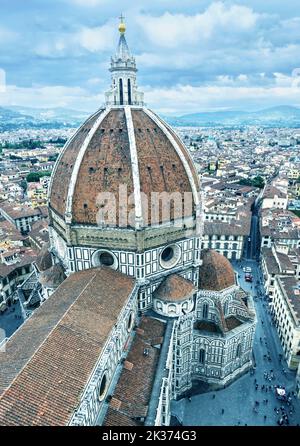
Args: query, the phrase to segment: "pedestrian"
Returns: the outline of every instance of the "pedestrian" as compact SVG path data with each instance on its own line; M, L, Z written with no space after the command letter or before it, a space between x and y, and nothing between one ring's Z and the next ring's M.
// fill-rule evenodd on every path
M213 399L215 399L215 394L213 394Z
M268 416L264 415L264 421L266 421L267 417Z
M221 413L224 414L224 410L223 407Z

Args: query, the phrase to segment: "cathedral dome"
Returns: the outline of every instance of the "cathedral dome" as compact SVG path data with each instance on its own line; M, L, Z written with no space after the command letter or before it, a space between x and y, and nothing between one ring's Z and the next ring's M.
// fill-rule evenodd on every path
M207 249L202 252L203 265L200 267L199 282L199 288L205 290L217 291L221 291L232 286L236 285L235 274L233 269L228 259L214 250Z
M118 218L126 212L129 224L124 226L145 227L150 225L153 217L151 210L151 193L180 193L183 200L185 193L189 193L192 200L190 214L194 216L195 206L198 202L199 183L196 171L187 150L174 131L154 113L144 107L126 106L101 108L84 123L66 145L56 165L51 181L49 207L68 223L87 225L98 225L97 214L103 205L99 200L99 194L108 193L116 200L116 226L122 226ZM170 211L172 221L176 210L174 201ZM128 201L127 209L123 208L123 199ZM163 215L159 215L159 224L164 220ZM121 198L120 185L124 194Z
M194 284L190 281L177 274L172 274L167 276L154 292L154 297L162 301L174 302L178 302L182 301L191 297L196 290Z
M89 118L66 144L59 157L53 173L49 190L49 207L53 217L59 219L59 224L65 228L65 223L76 225L90 225L142 229L182 218L195 217L199 208L199 180L191 158L187 150L175 132L160 118L144 106L143 93L138 90L136 75L137 71L135 59L131 54L126 41L124 19L121 15L119 44L116 53L111 59L111 88L106 94L106 105ZM157 206L157 201L162 200L161 194L165 194L164 200L169 200L168 206ZM114 204L109 209L109 218L102 219L107 207L107 202Z

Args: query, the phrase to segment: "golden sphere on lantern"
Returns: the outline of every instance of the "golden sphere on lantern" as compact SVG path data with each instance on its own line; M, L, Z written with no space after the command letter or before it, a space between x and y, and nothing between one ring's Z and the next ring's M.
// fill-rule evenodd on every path
M121 22L119 25L119 32L122 34L124 34L126 30L126 26L124 22Z

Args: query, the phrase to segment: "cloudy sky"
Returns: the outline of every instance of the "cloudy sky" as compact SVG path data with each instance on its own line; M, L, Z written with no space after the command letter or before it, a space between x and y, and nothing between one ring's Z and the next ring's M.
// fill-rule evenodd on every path
M126 36L130 49L136 57L139 70L138 76L139 86L145 93L145 100L150 107L161 113L172 114L229 109L253 110L278 105L291 105L300 106L300 13L299 0L150 0L1 0L0 39L0 84L6 76L6 88L0 85L0 106L16 105L40 107L64 107L92 111L100 107L104 100L103 92L109 88L110 76L108 71L110 56L116 49L118 38L118 17L121 12L126 16L127 29Z

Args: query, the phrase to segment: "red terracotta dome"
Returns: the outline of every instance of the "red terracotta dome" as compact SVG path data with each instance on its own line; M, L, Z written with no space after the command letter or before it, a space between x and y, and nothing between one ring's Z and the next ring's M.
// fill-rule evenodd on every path
M220 291L235 285L236 284L235 275L233 268L228 259L214 250L207 249L202 252L203 265L200 267L199 282L199 288L205 290Z
M114 194L117 210L119 209L119 185L125 185L127 189L127 198L132 194L133 202L128 208L127 213L135 214L135 219L140 221L143 227L151 225L151 192L166 192L170 194L178 192L184 197L184 193L191 192L193 204L191 214L194 214L195 209L198 199L199 184L198 177L188 152L174 131L154 113L144 107L122 106L101 109L87 120L65 146L58 160L54 170L50 187L50 211L55 212L69 223L89 225L96 225L99 208L98 197L100 192L109 192ZM144 208L141 202L144 193L148 201L148 209ZM171 220L174 216L174 205L171 209ZM160 214L159 222L164 221ZM117 224L119 224L117 211Z

